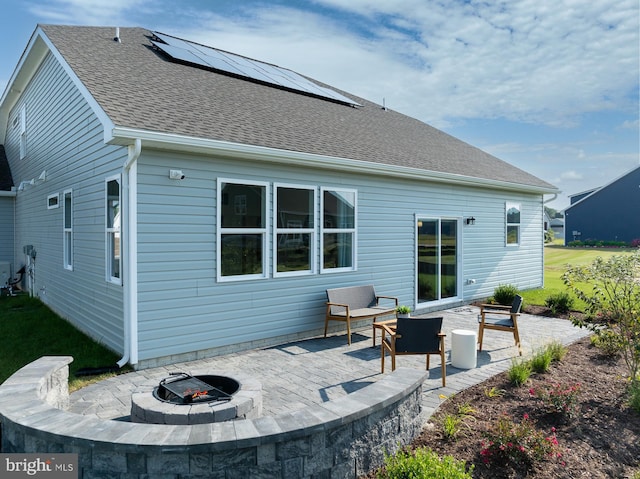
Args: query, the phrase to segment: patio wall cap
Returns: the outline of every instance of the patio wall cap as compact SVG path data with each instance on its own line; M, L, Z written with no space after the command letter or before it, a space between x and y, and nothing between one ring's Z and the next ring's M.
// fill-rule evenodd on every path
M400 368L376 382L359 390L336 399L280 415L207 424L189 425L161 425L126 422L85 416L58 408L46 402L47 393L46 386L52 384L52 377L61 369L68 377L68 365L73 359L69 357L43 357L20 369L0 386L0 415L3 419L23 426L31 430L35 436L51 440L53 436L72 439L75 444L98 443L113 450L128 449L132 446L178 452L188 450L193 453L199 446L208 450L246 447L293 439L347 424L382 410L418 390L428 376L428 372L407 368Z

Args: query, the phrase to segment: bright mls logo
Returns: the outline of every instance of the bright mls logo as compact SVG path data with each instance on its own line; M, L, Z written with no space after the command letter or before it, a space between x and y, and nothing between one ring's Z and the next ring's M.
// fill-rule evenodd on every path
M78 454L0 454L0 476L2 479L23 478L40 478L42 477L50 479L77 479L78 475Z

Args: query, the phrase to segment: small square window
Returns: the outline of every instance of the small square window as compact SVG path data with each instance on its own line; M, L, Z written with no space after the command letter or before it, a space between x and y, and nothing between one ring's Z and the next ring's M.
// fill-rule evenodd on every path
M55 194L49 195L47 198L47 208L50 209L54 209L59 207L59 194L57 193Z

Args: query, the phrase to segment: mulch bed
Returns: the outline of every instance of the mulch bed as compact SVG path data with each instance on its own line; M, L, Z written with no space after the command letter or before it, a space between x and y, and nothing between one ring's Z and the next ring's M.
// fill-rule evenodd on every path
M434 450L441 456L448 455L475 465L473 478L496 479L525 477L539 479L574 478L640 478L640 414L629 407L626 397L627 369L622 359L603 356L599 350L591 345L589 338L584 338L569 346L565 358L552 364L550 371L542 374L533 374L526 384L520 387L511 386L505 373L497 375L446 400L412 444L412 448L425 446ZM505 413L517 422L526 414L535 421L539 430L551 436L553 427L563 456L537 462L529 469L484 464L480 450L485 433ZM538 398L530 394L530 390L546 386L551 384L580 385L578 413L571 419L552 411ZM469 404L475 410L454 440L446 440L441 422L445 414L456 414L460 405ZM504 390L500 397L488 397L486 390ZM530 314L545 314L540 310L536 311L526 310ZM376 472L372 472L367 478L374 478Z

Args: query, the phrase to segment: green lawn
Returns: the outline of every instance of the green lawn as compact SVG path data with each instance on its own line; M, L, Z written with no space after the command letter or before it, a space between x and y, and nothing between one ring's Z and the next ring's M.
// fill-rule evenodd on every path
M601 257L605 260L613 255L628 254L632 254L635 250L630 249L602 248L571 248L555 245L545 246L545 264L544 281L545 287L540 289L525 291L522 294L526 304L543 306L547 297L554 293L567 290L562 281L562 275L566 271L568 263L573 266L590 264L596 257ZM574 306L581 310L581 305L578 303Z
M73 379L75 372L82 368L95 368L115 365L119 357L102 345L86 336L66 321L62 319L41 302L26 295L21 295L14 297L0 296L0 337L3 338L0 356L0 384L18 369L42 356L49 355L73 356L74 360L70 365L70 384L72 388L80 384L86 384L86 379Z

